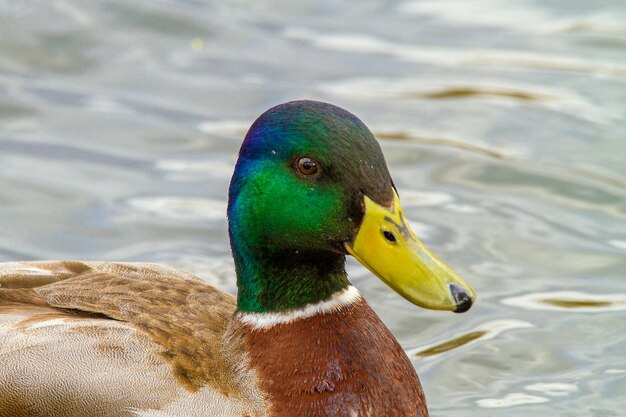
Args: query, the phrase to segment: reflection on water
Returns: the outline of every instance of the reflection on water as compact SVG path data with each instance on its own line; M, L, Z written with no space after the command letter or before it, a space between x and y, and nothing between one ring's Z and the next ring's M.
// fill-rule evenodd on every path
M551 396L566 396L574 392L578 391L578 387L574 384L564 383L536 383L525 386L525 390L540 392L546 395Z
M544 310L581 312L598 312L626 310L626 294L588 294L577 292L550 292L546 293L536 293L515 297L507 298L503 300L503 304L530 309Z
M367 54L378 54L393 58L399 61L404 61L416 64L430 64L434 63L443 67L469 66L484 67L501 67L505 69L518 68L530 70L573 71L609 77L623 77L626 73L626 64L607 61L601 61L591 62L582 58L538 52L529 53L525 51L484 48L463 49L454 47L418 46L409 43L391 42L383 38L376 38L358 32L348 33L331 33L313 30L306 27L290 27L284 32L287 38L303 41L321 49L348 53Z
M510 393L501 398L488 398L479 400L476 402L480 407L487 408L507 408L527 404L536 404L548 402L550 400L544 397L522 393Z
M172 219L186 222L195 221L223 220L226 209L226 205L223 201L213 200L203 198L163 196L157 197L133 197L126 202L130 208L142 216L149 214L166 219Z
M494 338L503 332L515 329L531 328L535 326L528 322L517 320L497 320L482 324L474 330L449 340L428 347L415 349L415 356L420 357L432 357L464 346L482 339L490 339ZM413 353L412 350L407 353Z
M407 213L421 239L476 287L479 300L464 316L421 310L396 296L355 262L349 262L350 276L405 348L420 374L433 417L622 416L625 409L624 329L626 299L626 10L622 0L595 2L556 1L448 0L288 3L271 0L263 2L230 2L89 0L81 2L0 1L0 259L80 259L160 262L195 272L214 285L236 292L224 213L228 183L241 140L251 122L270 105L300 97L334 102L358 114L379 138Z
M472 87L453 87L437 91L421 93L405 93L402 97L409 98L440 99L453 99L477 97L499 97L530 101L544 99L545 97L521 91L509 90L495 90L483 89Z
M463 346L484 336L488 333L484 331L474 331L463 335L454 339L450 340L429 348L423 350L416 353L417 356L431 356L439 354L453 349L459 347Z
M450 139L442 138L420 137L403 132L389 132L385 131L383 132L376 132L375 134L377 138L385 140L400 141L413 141L419 143L438 146L444 146L458 148L462 150L478 153L497 158L503 158L504 154L498 151L491 150L485 147L482 147L477 145L460 142Z

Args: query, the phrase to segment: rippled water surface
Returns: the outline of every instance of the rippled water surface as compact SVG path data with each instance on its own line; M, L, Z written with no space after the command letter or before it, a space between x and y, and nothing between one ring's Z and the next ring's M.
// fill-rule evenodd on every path
M463 315L420 310L397 296L355 262L349 264L351 277L401 342L421 375L433 416L626 416L626 4L623 0L584 2L570 0L509 2L493 0L319 2L85 1L1 1L0 6L0 260L69 258L161 262L193 271L213 283L234 293L234 274L228 247L224 212L227 185L242 136L256 116L272 105L300 97L330 101L356 113L379 137L409 217L422 239L474 285L480 297L473 310Z

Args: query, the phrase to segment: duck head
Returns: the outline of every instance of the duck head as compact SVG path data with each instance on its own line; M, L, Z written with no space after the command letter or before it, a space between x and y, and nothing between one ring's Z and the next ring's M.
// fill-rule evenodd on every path
M468 310L475 299L475 293L471 286L425 247L410 229L403 212L399 198L378 143L366 126L353 114L330 104L312 101L295 101L276 106L265 112L253 123L244 140L230 185L228 210L230 238L238 277L238 310L251 312L284 311L329 298L334 293L349 285L344 268L346 255L352 255L380 279L409 301L424 308L462 312Z

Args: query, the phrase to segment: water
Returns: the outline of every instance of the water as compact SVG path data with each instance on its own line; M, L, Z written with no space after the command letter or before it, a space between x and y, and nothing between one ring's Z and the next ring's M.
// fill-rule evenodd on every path
M273 104L302 97L329 101L355 112L378 135L415 231L437 253L473 284L480 295L474 309L463 315L426 311L408 304L354 262L349 263L351 277L404 346L421 375L433 416L626 416L626 3L620 0L594 2L463 0L391 2L301 2L99 1L0 1L0 259L78 259L162 262L196 272L211 283L235 292L224 215L227 184L242 136L254 117Z

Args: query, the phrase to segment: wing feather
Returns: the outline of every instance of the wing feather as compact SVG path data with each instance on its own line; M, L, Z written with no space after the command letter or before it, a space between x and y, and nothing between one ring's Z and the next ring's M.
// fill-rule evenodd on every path
M158 265L91 262L15 262L0 265L0 415L62 416L115 415L139 415L173 407L184 415L186 406L205 409L208 415L230 415L210 410L212 406L241 415L246 412L252 415L262 414L263 396L244 384L254 381L254 375L244 375L247 355L238 348L237 336L230 331L235 302L233 296L208 285L193 275Z

